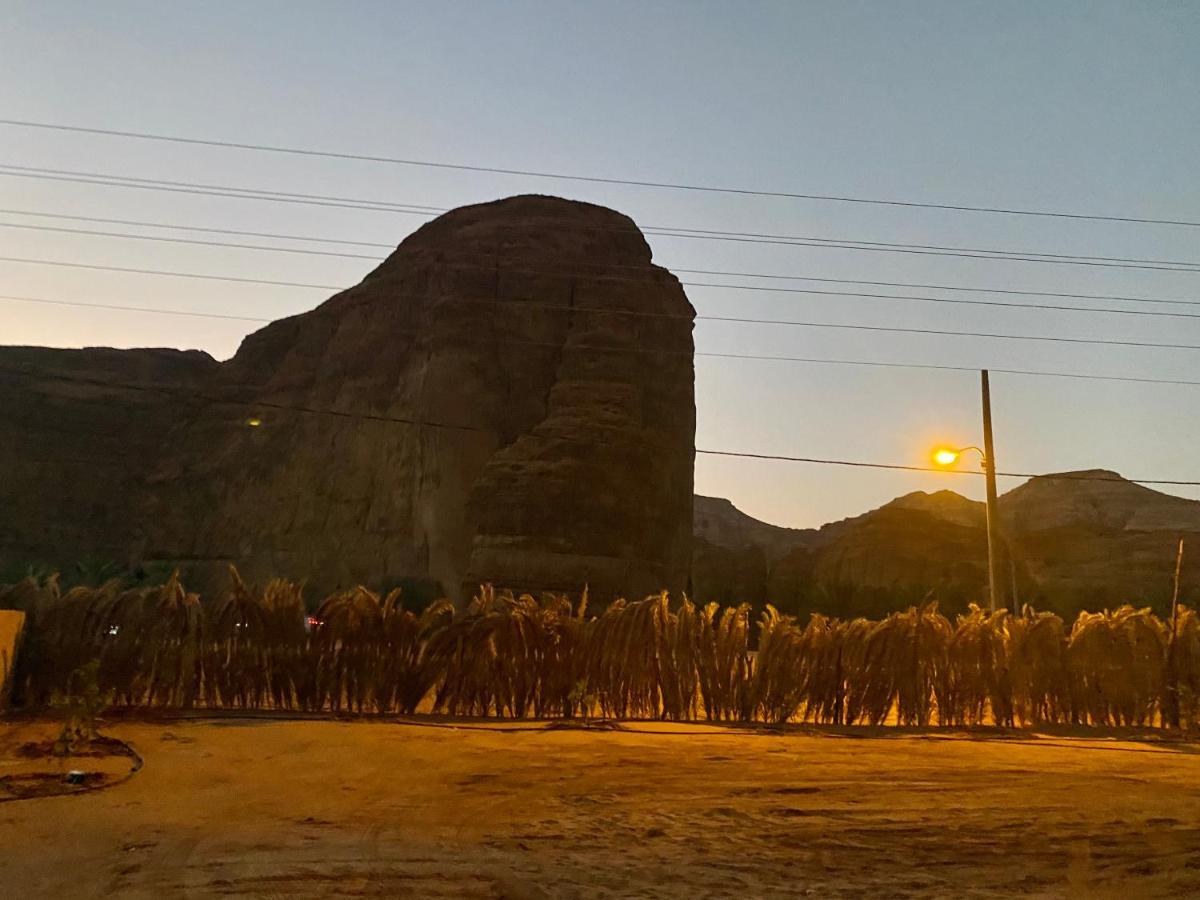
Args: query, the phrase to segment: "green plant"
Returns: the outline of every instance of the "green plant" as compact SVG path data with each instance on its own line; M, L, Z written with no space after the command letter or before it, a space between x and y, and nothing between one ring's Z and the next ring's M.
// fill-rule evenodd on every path
M55 694L54 706L62 712L63 728L55 744L56 750L61 746L64 751L61 755L67 756L80 744L88 744L98 736L97 719L112 702L114 692L101 690L99 683L100 660L93 660L73 671L68 681L66 690Z
M568 695L568 702L571 709L577 711L586 725L597 702L596 694L589 687L586 679L579 679L572 688Z

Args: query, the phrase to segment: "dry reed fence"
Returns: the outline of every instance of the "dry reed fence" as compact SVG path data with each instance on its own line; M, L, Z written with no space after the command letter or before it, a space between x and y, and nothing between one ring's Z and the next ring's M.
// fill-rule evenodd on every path
M421 709L463 716L648 718L779 723L1024 726L1043 724L1189 727L1200 722L1200 618L1182 606L1173 624L1129 606L1103 613L1082 613L1071 627L1051 613L971 611L952 622L932 605L892 614L879 621L842 621L815 614L804 626L770 607L753 623L749 607L704 607L658 595L636 602L616 601L597 616L562 596L516 596L487 587L460 613L443 600L419 613L404 609L398 590L383 597L362 587L329 596L314 614L321 624L308 629L299 585L277 579L258 589L245 585L234 570L230 590L205 604L174 576L159 588L123 589L117 582L60 592L55 578L0 588L0 607L24 609L29 617L13 682L14 697L27 706L42 706L67 688L71 672L98 659L100 687L124 706L321 710L411 714Z

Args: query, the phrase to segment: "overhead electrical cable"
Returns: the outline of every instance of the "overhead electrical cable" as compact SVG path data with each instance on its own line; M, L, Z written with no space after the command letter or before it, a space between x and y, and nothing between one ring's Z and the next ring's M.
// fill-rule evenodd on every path
M6 301L119 311L126 311L160 315L168 315L241 321L266 324L274 320L266 318L189 310L176 310L159 307L150 307L119 304L88 302L13 295L0 295L0 300Z
M214 396L159 384L143 384L21 369L11 369L0 366L0 372L34 379L72 382L117 389L162 393L207 403L234 406L250 410L276 410L424 427L485 433L491 433L488 429L432 420L274 402L260 399L245 400ZM694 448L695 454L747 459L780 461L910 472L930 472L981 476L983 472L921 466L702 448ZM1183 486L1200 486L1200 480L1162 479L1112 477L1087 473L1060 473L1046 474L1007 472L996 472L997 476L1014 478L1114 482ZM556 434L541 439L576 443L610 445L617 443L587 437ZM682 449L644 443L649 447L660 450Z
M846 291L705 282L680 281L683 286L760 292L889 300L1033 310L1064 311L1078 313L1183 318L1200 318L1200 313L1185 313L1162 311L1108 309L1052 304L904 295L874 292ZM366 260L380 264L384 259L374 255L315 250L308 248L283 247L149 235L20 223L0 222L0 227L50 232L255 251ZM561 272L513 267L501 270L508 273L541 274L569 277ZM617 276L585 276L592 280L642 282L646 280ZM759 319L737 319L736 321L755 322ZM446 264L447 268L456 268L455 264ZM696 316L701 319L720 317ZM1193 304L1200 307L1200 300Z
M690 351L659 348L576 345L577 349L599 352L658 354L685 354L689 352L698 357L858 367L938 371L969 372L974 373L983 367L993 372L1020 376L1094 380L1127 383L1191 386L1200 386L1200 381L1196 380L1110 375L1105 374L1005 368L993 366L963 366L929 363L909 363L875 360L837 359L780 355L731 353L699 350ZM164 308L64 300L13 295L0 295L0 301L7 301L154 314L233 320L269 324L272 320L267 318ZM477 340L498 344L558 348L558 343L488 337ZM622 311L596 310L578 307L556 306L555 308L577 312L618 313ZM533 301L521 301L511 307L518 310L523 306L531 305ZM503 302L461 300L457 302ZM419 334L419 331L411 330L405 333ZM671 315L648 313L644 315Z
M707 320L721 318L727 321L750 321L755 323L824 329L834 329L883 333L931 335L993 339L1065 343L1104 346L1117 346L1185 350L1200 350L1200 344L1192 344L1043 335L1031 335L874 325L858 323L835 323L786 320L755 320L706 316ZM66 267L139 274L288 286L342 290L341 288L311 284L227 276L80 263L76 262L0 256L0 262L9 262L56 267ZM640 314L640 311L617 311L602 309L589 310L607 314ZM576 311L590 311L586 308L571 307Z
M1042 253L981 248L941 247L930 245L891 243L805 236L765 235L749 232L728 232L706 229L646 225L639 228L619 228L601 225L570 225L556 221L556 225L582 230L627 232L657 236L774 245L975 259L1157 271L1200 272L1200 261L1180 261ZM64 170L48 170L0 164L0 175L41 178L123 187L177 191L227 197L301 203L309 203L305 195L237 188L215 188L124 176L96 175L84 179L59 175L37 174ZM336 201L313 194L312 204L415 215L428 218L447 209L361 200Z
M929 283L878 281L743 271L731 271L681 268L667 265L667 269L673 273L824 283L846 284L994 294L1152 304L1200 306L1200 300L1136 296L1040 291ZM18 209L0 209L0 214L18 215L185 231L266 238L270 239L358 246L394 250L397 246L392 243L350 240L335 238L251 231L77 215ZM595 264L589 268L643 271L648 267L617 264ZM690 283L696 286L711 286L706 284ZM855 296L865 296L854 291Z
M257 251L264 251L304 255L366 260L378 264L384 259L376 254L363 254L321 250L310 248L266 246L233 242L201 240L158 235L146 235L107 231L21 223L0 222L0 228L7 228L48 232L138 240Z
M222 275L213 275L204 273L184 272L95 264L88 264L69 261L56 261L17 257L0 256L0 261L36 265L86 269L90 270L158 276L221 281L237 283L245 283L313 289L339 291L345 290L344 286Z
M1200 227L1200 221L1125 215L1113 215L968 204L886 199L824 193L810 193L611 177L413 159L372 154L331 151L238 141L187 137L147 132L89 127L77 125L7 118L0 120L0 125L65 132L282 154L358 161L481 173L685 191L807 200L1019 216L1046 217L1067 219L1195 227Z
M369 211L409 214L426 218L444 212L445 208L405 204L360 198L329 197L324 195L216 185L174 180L152 179L130 176L24 166L0 162L0 175L23 178L188 194L236 199L244 199Z
M737 272L676 268L671 267L671 272L732 277L746 277L775 280L803 281L817 283L853 284L886 287L900 287L918 289L1024 296L1095 300L1102 301L1196 306L1200 304L1200 300L1189 300L1173 298L1156 298L1141 296L1071 293L930 283L898 282L747 272Z
M393 243L362 241L343 239L230 229L190 225L182 225L148 221L89 216L22 209L0 209L0 214L27 216L105 224L112 224L171 230L221 234L223 235L257 237L271 239L370 247L391 250L398 246Z
M1200 344L1194 344L1040 335L1025 335L1005 333L872 325L859 323L835 323L786 320L752 320L758 323L822 329L832 329L884 333L963 337L989 339L1066 343L1102 346L1115 346L1185 350L1200 350ZM217 280L340 290L328 286L237 277L123 267L62 261L0 256L0 261L53 267L57 266L150 275ZM640 311L616 311L596 309L590 311L611 314L636 314ZM731 317L723 317L728 321L750 321ZM589 311L585 308L572 307L577 311Z

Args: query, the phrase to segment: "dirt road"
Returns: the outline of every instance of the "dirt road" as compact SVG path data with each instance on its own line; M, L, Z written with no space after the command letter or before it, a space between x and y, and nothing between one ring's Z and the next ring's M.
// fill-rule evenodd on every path
M503 731L358 722L119 722L106 730L142 753L146 766L128 782L94 794L0 803L0 897L394 896L494 898L992 896L1200 896L1200 757L1195 746L1042 736L1010 740L914 734L863 739L835 736L746 734L714 728L638 724L623 732L550 731L539 725ZM0 725L0 760L37 725Z

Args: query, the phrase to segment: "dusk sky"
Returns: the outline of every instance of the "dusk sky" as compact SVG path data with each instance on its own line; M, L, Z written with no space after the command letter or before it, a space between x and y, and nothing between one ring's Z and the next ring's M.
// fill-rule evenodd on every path
M0 118L505 168L763 190L1200 222L1200 5L1193 3L642 3L48 3L3 1L0 5ZM263 153L0 126L0 226L21 224L345 251L344 247L52 219L47 213L395 244L426 220L420 216L213 197L17 177L7 165L450 207L526 192L552 193L611 206L650 226L1200 263L1200 228L961 212L611 185ZM980 443L978 374L699 357L696 361L697 447L923 466L934 442ZM998 468L1019 473L1105 467L1134 478L1200 480L1200 386L994 374ZM1200 273L967 258L650 236L656 262L671 268L1179 300L1200 304ZM1177 314L1140 316L688 287L699 314L1200 345L1200 306L861 287L866 290ZM699 321L696 350L1200 381L1200 350L1105 346ZM982 478L699 456L696 492L727 497L746 512L779 525L810 526L863 512L908 491L950 488L981 499ZM371 261L0 227L1 256L349 286L374 267ZM0 261L0 294L49 300L150 307L272 319L308 310L333 291L120 273ZM255 323L25 302L0 299L0 344L194 347L227 359ZM830 289L827 284L679 274L682 280ZM1200 488L1163 488L1200 499Z

